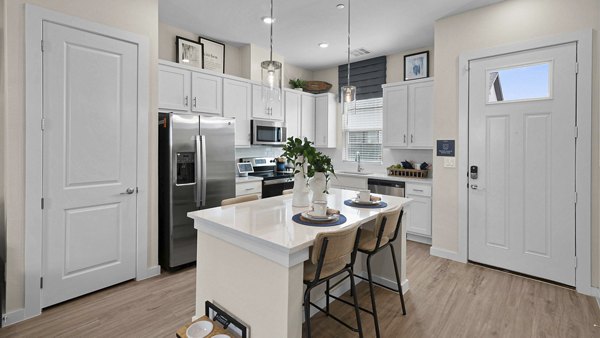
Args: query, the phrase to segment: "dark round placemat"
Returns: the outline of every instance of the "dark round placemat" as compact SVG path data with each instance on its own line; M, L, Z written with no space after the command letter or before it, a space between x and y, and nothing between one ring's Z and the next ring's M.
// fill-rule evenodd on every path
M386 202L382 201L380 201L380 203L376 205L371 205L354 203L354 202L350 199L344 201L344 204L348 206L360 208L384 208L388 206Z
M313 222L307 221L303 218L301 217L301 213L297 213L299 214L295 214L292 218L293 221L300 224L309 226L326 227L340 225L346 222L347 219L344 215L340 214L338 220L331 222Z

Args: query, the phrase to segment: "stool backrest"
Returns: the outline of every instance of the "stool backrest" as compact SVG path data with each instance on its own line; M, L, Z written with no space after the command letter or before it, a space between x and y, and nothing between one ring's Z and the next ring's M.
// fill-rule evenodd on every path
M259 199L258 195L254 194L252 195L246 195L223 200L222 199L221 206L224 206L234 204L251 201Z
M375 235L379 234L382 225L384 226L383 235L384 237L393 238L395 234L397 228L400 224L399 223L401 215L402 207L398 206L387 211L379 213L376 220L375 227Z
M311 260L313 264L318 264L319 259L324 240L327 239L327 245L325 255L322 264L329 270L340 270L346 266L351 260L357 244L357 234L360 224L357 225L331 232L321 233L317 234L312 252Z

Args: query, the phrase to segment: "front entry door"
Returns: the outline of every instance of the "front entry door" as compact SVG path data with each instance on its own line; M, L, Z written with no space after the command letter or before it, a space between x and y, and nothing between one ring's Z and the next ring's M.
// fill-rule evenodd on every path
M135 277L136 227L137 89L137 46L120 40L44 21L43 26L44 51L43 56L43 112L45 121L43 135L43 165L44 221L42 306L46 307Z
M576 43L571 43L471 61L469 79L469 260L575 286L575 164L576 130Z

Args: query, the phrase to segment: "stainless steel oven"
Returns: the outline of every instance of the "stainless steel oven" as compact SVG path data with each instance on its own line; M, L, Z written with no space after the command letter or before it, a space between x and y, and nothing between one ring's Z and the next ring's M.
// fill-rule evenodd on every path
M282 122L273 121L255 120L251 120L251 140L253 145L284 145L286 141L286 129Z

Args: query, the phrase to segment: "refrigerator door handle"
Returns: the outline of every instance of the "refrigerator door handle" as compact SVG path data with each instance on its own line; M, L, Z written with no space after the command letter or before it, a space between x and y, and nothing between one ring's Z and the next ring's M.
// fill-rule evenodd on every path
M206 165L206 140L205 135L200 135L199 137L201 141L201 183L202 187L201 192L201 206L205 206L206 204L206 193L207 175L206 170L207 172Z
M202 143L200 134L195 136L196 154L196 195L195 197L196 205L199 209L203 204L202 193L203 184L202 181L203 172L202 157Z

